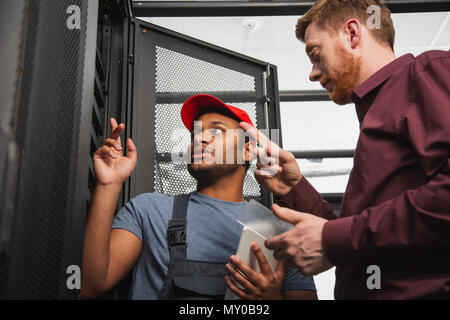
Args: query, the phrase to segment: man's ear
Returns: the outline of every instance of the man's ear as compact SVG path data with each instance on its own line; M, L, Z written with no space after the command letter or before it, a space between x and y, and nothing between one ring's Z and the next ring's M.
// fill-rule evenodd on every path
M347 43L351 49L355 49L360 43L361 42L362 30L362 26L359 20L357 19L350 19L345 23L344 28L344 32L345 38Z
M256 157L256 147L257 149L256 143L257 142L252 139L251 139L245 143L244 161L247 162L249 162L255 159Z

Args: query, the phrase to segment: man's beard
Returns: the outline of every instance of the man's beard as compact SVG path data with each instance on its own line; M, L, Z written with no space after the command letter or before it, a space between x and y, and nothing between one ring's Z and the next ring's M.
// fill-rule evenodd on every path
M219 179L225 176L235 173L242 165L238 164L204 164L200 165L192 164L188 164L187 167L189 173L193 177L200 183L204 186L208 186L213 184Z
M355 89L359 85L361 69L361 57L354 57L351 53L347 52L341 44L337 43L335 47L335 53L338 57L340 61L340 66L330 74L333 85L333 89L329 95L331 100L340 105L344 105L352 102L352 94Z

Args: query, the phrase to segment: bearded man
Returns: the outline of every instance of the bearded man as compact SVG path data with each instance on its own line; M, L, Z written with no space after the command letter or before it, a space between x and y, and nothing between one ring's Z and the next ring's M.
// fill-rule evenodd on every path
M277 216L296 225L290 231L266 241L266 247L274 250L275 257L298 267L303 274L314 275L336 266L335 299L413 299L450 298L450 53L436 50L426 52L417 57L410 54L397 58L394 53L395 32L388 8L379 0L320 0L297 22L296 37L306 44L306 53L312 62L311 81L319 81L328 92L331 100L340 105L354 102L360 125L360 133L354 155L354 163L342 203L339 217L335 216L331 207L302 175L294 156L266 140L252 127L243 122L240 126L260 141L265 153L275 152L279 155L278 172L271 176L264 176L257 170L254 177L266 188L274 193L282 207L274 205L273 210ZM378 12L379 26L373 23L373 12Z

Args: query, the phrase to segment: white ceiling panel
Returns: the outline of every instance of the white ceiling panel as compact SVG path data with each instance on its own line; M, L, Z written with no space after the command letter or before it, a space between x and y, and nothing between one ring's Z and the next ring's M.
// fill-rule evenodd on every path
M295 132L295 135L283 135L283 146L289 150L325 150L348 149L355 149L359 132L359 124L354 105L339 106L330 101L322 101L320 102L281 102L281 126L284 132Z
M430 44L432 45L441 46L446 46L448 51L449 48L450 50L450 13L447 13L447 15L442 24L437 34L434 38L434 43Z
M398 46L405 47L409 46L413 47L424 46L430 46L435 35L444 21L448 13L444 12L437 12L435 13L410 13L394 14L392 15L395 29L396 31L396 42Z

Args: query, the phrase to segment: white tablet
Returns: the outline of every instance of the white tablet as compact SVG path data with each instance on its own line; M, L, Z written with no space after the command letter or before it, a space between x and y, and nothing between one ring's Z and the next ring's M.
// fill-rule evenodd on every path
M252 269L259 273L259 267L257 259L253 252L251 248L251 244L255 241L259 245L273 271L274 271L278 263L273 256L273 251L268 249L264 245L264 241L267 240L263 236L251 229L244 225L236 254L240 259ZM228 288L225 296L225 300L237 300L241 298L236 295ZM236 286L240 287L241 286L232 280ZM233 279L232 277L229 278Z

